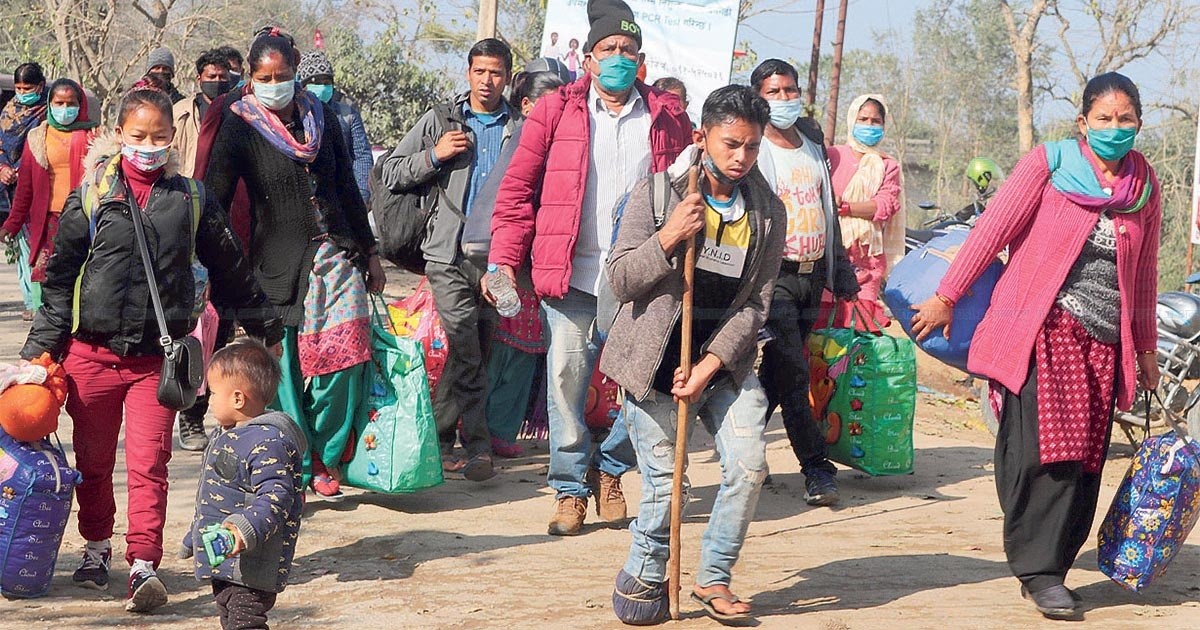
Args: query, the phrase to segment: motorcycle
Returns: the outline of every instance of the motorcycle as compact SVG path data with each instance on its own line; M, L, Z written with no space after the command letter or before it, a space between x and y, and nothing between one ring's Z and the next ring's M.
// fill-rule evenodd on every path
M1173 291L1160 294L1157 299L1156 310L1158 340L1157 345L1157 361L1161 374L1159 392L1165 406L1172 411L1186 416L1191 427L1200 427L1200 389L1195 381L1200 378L1200 296L1191 291ZM1113 420L1132 446L1137 447L1149 434L1153 427L1164 424L1152 407L1148 416L1144 397L1139 389L1133 408L1128 411L1115 410ZM981 401L982 421L994 435L998 430L998 421L989 402L988 387L986 381L982 387ZM1200 284L1200 271L1188 277L1184 282L1190 287Z

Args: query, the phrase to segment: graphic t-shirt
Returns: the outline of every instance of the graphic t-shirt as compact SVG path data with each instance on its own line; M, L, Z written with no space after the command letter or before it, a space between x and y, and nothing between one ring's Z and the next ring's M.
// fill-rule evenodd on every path
M706 222L703 242L698 242L693 295L693 321L691 350L693 363L702 357L702 348L723 322L741 285L752 241L752 231L748 213L742 212L740 218L730 222L723 221L721 215L710 206L706 213ZM669 339L654 379L654 389L667 394L671 391L674 373L679 364L681 348L681 324L677 322ZM744 203L739 196L734 203Z
M767 159L772 160L776 177L776 193L786 207L788 222L784 258L798 262L808 262L820 260L824 256L826 243L826 219L822 205L822 189L824 165L817 149L809 140L801 136L802 146L795 149L780 147L767 140L763 142Z

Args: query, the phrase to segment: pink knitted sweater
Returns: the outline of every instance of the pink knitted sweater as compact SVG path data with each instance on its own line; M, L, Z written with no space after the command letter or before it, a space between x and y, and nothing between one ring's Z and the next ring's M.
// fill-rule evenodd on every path
M997 380L1011 391L1019 391L1027 378L1035 339L1098 217L1098 211L1077 205L1052 187L1044 147L1038 147L1024 156L988 206L939 285L938 294L957 301L1005 246L1009 246L1009 262L995 288L989 308L972 339L968 360L969 371ZM1152 197L1140 212L1129 214L1112 213L1117 233L1117 267L1121 309L1116 391L1118 407L1127 410L1133 401L1136 380L1135 353L1156 348L1157 259L1160 236L1161 212L1158 180L1151 169Z

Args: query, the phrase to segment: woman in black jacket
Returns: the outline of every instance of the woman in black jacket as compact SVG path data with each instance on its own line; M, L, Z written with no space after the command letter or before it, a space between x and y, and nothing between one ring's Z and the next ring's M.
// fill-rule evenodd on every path
M290 39L273 30L255 40L248 56L251 82L229 100L212 144L205 180L220 202L229 209L239 180L244 183L250 202L250 259L267 294L283 315L285 330L281 363L284 374L274 407L289 414L305 431L311 451L304 460L314 491L325 497L341 497L335 469L346 447L354 418L365 412L366 370L370 356L367 291L382 292L385 277L335 113L309 92L296 90L295 71L298 55Z
M249 333L277 345L282 335L281 325L227 225L215 198L196 182L178 175L176 155L169 150L173 135L171 102L163 91L140 84L122 99L115 134L96 138L88 154L83 184L67 198L43 287L43 302L20 355L29 360L45 352L62 361L68 381L67 411L73 422L73 445L82 481L77 487L80 535L87 541L82 562L72 579L83 586L106 590L116 509L112 487L116 448L124 417L128 499L127 560L131 567L126 610L145 613L167 602L166 590L154 571L161 559L174 411L160 405L156 395L163 356L159 331L149 292L152 281L156 281L170 335L178 339L194 328L198 289L192 261L204 264L212 281L212 301L234 313ZM141 220L154 268L154 279L147 278L135 237L133 220Z

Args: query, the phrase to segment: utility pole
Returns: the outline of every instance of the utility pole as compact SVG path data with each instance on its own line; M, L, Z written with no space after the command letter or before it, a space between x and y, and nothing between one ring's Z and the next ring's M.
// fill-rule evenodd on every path
M489 38L495 38L497 29L497 4L498 0L480 0L479 19L477 29L477 41Z
M836 132L840 75L848 0L840 0L839 12L835 38L833 42L833 58L830 81L829 98L826 110L825 139L827 145L832 145Z
M824 9L825 0L816 0L814 31L808 78L807 91L805 95L806 101L806 114L811 115L815 114L815 93L817 88Z

